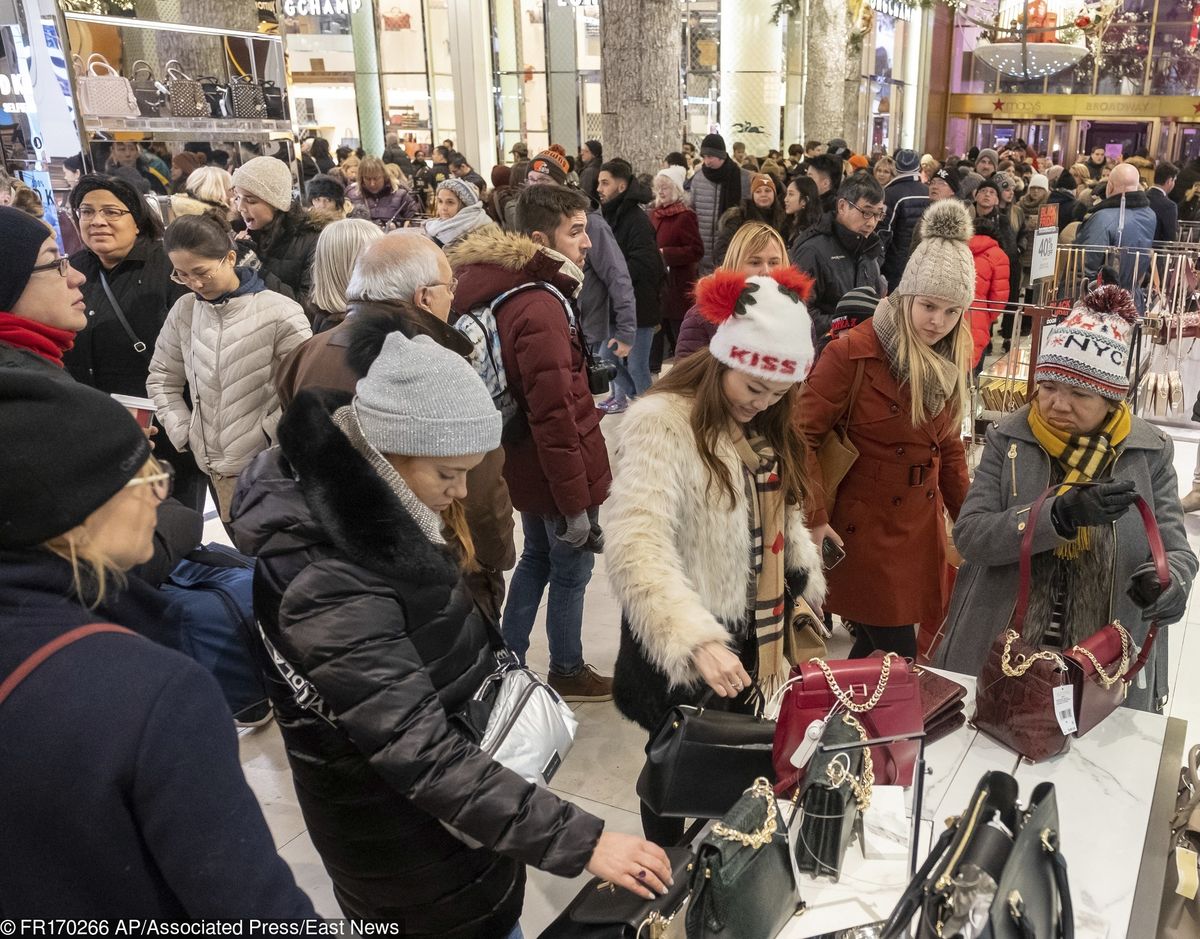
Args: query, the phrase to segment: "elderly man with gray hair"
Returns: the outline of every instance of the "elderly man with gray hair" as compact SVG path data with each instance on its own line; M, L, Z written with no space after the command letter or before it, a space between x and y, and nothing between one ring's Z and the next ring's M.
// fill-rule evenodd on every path
M1085 218L1075 238L1075 244L1098 248L1085 252L1085 274L1093 279L1102 267L1116 268L1118 275L1118 283L1132 294L1139 313L1144 311L1144 290L1134 280L1141 281L1148 270L1151 246L1157 227L1157 217L1145 192L1141 190L1141 177L1136 167L1123 162L1114 167L1108 179L1105 198L1094 206Z
M387 334L398 331L411 338L423 334L467 358L473 345L448 323L456 283L444 252L418 229L402 229L372 243L357 257L346 292L348 314L341 324L308 340L285 359L279 371L279 396L285 410L300 389L315 387L346 396L347 403L381 349ZM466 572L473 596L487 616L498 623L505 590L503 572L515 566L514 519L508 488L503 477L504 451L498 447L468 474L468 494L463 504L479 570Z

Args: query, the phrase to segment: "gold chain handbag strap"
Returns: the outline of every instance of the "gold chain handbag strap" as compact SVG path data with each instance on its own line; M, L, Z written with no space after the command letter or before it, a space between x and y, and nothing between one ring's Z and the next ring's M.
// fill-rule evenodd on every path
M1055 653L1043 650L1027 657L1019 656L1019 661L1015 666L1011 664L1011 650L1013 642L1020 637L1013 629L1007 629L1005 635L1006 640L1001 661L1002 672L1008 677L1022 677L1032 666L1037 660L1045 660L1054 662L1059 668L1065 670L1065 663L1061 656Z
M864 704L856 704L851 694L846 693L839 685L831 669L824 660L817 658L809 659L819 666L830 688L841 704L848 710L855 713L864 713L873 709L881 698L888 684L892 659L897 657L896 653L888 653L883 660L879 680L874 692Z
M1119 630L1122 644L1122 654L1120 662L1113 675L1109 676L1104 670L1101 664L1090 650L1078 644L1073 647L1072 651L1083 655L1093 664L1098 679L1103 688L1108 689L1124 677L1130 665L1131 645L1131 639L1127 631L1117 620L1113 625Z
M755 832L745 833L719 822L715 823L711 832L719 837L756 850L768 844L777 832L777 807L772 785L764 777L759 777L747 791L751 795L765 799L767 803L767 816L762 828Z
M863 761L861 779L856 779L848 770L849 760L844 764L834 759L826 767L826 774L832 786L837 789L844 783L848 784L857 801L860 812L864 812L870 807L874 781L873 764L870 747L865 747L863 751ZM861 723L850 714L842 714L844 722L856 730L861 740L866 741L868 737Z

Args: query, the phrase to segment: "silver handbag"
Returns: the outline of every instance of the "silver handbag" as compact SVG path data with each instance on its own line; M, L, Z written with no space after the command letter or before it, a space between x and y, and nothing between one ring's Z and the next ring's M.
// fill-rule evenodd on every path
M78 55L72 57L79 77L77 82L81 112L93 117L139 117L141 112L129 80L118 73L103 55L96 53L88 57L86 66Z
M540 785L547 785L571 749L577 729L577 719L561 697L542 679L509 655L497 656L501 667L486 679L474 696L474 701L484 701L494 696L486 726L479 744L481 749L496 761L528 781Z

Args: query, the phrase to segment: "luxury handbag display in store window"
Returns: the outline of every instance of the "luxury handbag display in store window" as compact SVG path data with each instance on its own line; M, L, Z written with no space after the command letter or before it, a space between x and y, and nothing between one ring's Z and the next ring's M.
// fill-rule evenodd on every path
M916 677L905 660L894 653L851 660L812 660L793 667L788 681L781 690L773 749L777 792L788 794L804 779L804 768L827 720L840 708L853 714L864 726L869 738L914 734L919 735L923 730L920 693ZM879 784L911 786L919 743L918 739L871 748L876 780Z
M149 64L143 60L139 60L134 63L131 84L140 114L146 117L162 117L167 105L167 90L155 77Z
M93 117L110 117L121 118L138 117L141 113L130 82L115 69L102 54L95 53L90 56L85 64L79 56L72 56L76 68L80 107L84 114Z
M799 901L790 853L786 825L778 808L770 781L760 777L700 842L690 877L691 894L686 913L687 939L773 939L802 905Z
M539 939L685 939L685 909L688 897L688 870L692 860L691 848L667 847L665 851L670 862L674 884L665 895L647 900L599 878L593 878L556 920L540 934Z
M212 116L212 111L200 82L191 78L185 73L177 60L170 60L166 65L168 106L172 117L185 118L207 118Z
M1068 749L1070 736L1084 736L1124 702L1130 684L1145 665L1159 629L1153 622L1135 662L1133 658L1133 642L1121 623L1106 624L1085 640L1062 652L1036 648L1022 637L1029 601L1034 535L1047 499L1064 487L1060 484L1047 490L1032 504L1022 538L1018 597L1011 624L995 639L977 683L975 713L972 720L976 727L1035 763L1054 756ZM1162 541L1150 506L1140 496L1134 503L1142 519L1159 581L1164 591L1169 584L1169 570Z
M1073 910L1066 865L1059 841L1059 820L1053 783L1041 783L1033 789L1028 807L1019 805L1017 779L1000 771L984 774L966 808L943 833L877 936L881 939L932 939L968 934L993 939L1074 939Z
M759 714L738 713L704 707L712 694L708 691L698 707L683 705L670 708L646 749L646 761L637 783L637 795L657 815L666 817L719 818L728 811L758 776L773 777L772 749L776 724L761 717L761 693L757 698Z
M273 81L268 80L260 83L262 89L265 109L267 119L278 120L286 120L286 111L285 92Z
M223 119L233 117L231 93L229 86L223 83L216 76L206 76L198 79L212 118Z
M263 89L248 76L240 76L232 80L230 87L233 116L237 118L256 119L264 119L266 115L266 107Z

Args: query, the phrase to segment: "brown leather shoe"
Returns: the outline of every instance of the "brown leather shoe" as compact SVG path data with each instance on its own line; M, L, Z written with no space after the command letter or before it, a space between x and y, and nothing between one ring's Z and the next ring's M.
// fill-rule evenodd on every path
M1181 502L1184 513L1188 513L1200 510L1200 486L1194 488L1182 498Z
M579 672L571 676L562 676L551 671L548 676L548 684L567 702L603 702L612 700L612 679L601 675L590 665L585 664Z

